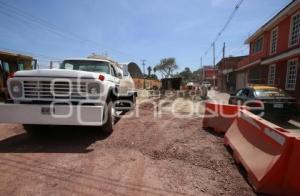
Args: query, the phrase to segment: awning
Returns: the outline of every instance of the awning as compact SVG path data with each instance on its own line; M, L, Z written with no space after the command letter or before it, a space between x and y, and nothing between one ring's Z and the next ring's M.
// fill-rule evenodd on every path
M260 59L258 60L257 60L253 62L239 68L235 69L235 71L239 71L244 69L249 68L253 66L257 65L261 63L261 59Z
M296 48L298 49L294 49L290 51L286 52L283 53L270 58L262 61L261 64L263 65L267 65L275 62L281 60L285 59L289 57L296 56L294 55L299 55L300 53L300 48Z

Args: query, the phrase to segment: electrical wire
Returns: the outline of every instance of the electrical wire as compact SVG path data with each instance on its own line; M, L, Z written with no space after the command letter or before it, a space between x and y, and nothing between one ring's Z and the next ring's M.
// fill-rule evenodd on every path
M235 5L234 9L227 20L222 28L219 32L216 37L210 45L208 49L205 51L204 56L204 57L207 56L208 53L213 46L213 44L215 44L227 28L232 20L234 16L240 7L244 0L239 0L239 2Z
M100 46L113 52L129 57L133 58L136 60L141 58L139 58L134 56L134 55L109 47L103 45L94 40L88 39L83 38L71 32L61 30L58 26L54 25L43 19L32 15L31 14L24 11L6 3L7 2L0 1L0 8L0 13L14 19L19 20L24 20L22 21L33 23L43 27L50 32L55 34L61 37L80 41L81 42L92 44L98 47Z
M17 50L8 48L5 48L1 47L0 50L6 52L11 52L15 53L22 54L34 57L39 57L40 59L49 60L55 61L59 61L63 60L63 59L56 57L46 55L38 53L25 51L21 50Z

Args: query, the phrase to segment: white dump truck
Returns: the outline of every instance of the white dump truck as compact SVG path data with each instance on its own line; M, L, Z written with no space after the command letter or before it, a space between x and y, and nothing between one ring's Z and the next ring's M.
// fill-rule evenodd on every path
M134 88L133 82L126 68L126 65L120 65L112 61L104 59L69 59L63 61L60 65L59 69L45 69L25 71L19 71L11 78L7 82L9 94L11 99L8 103L0 104L0 122L5 123L18 123L23 124L26 131L31 133L34 132L42 126L51 125L67 125L90 126L103 126L103 131L112 132L114 126L116 110L128 110L134 107L137 94Z

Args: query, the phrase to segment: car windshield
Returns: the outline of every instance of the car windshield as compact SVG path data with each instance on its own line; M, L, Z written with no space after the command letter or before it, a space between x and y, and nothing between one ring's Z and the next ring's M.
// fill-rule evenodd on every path
M254 93L256 97L286 97L289 95L282 90L278 89L258 89L260 90L255 90Z
M75 70L85 71L94 72L101 72L110 74L109 73L109 63L104 61L93 61L81 60L83 61L77 60L69 60L63 62L60 68L62 69Z

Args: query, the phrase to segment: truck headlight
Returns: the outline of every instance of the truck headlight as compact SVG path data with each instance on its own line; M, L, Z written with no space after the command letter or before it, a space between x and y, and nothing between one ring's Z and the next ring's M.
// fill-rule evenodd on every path
M98 93L97 90L97 88L96 87L92 87L91 89L90 87L90 94L95 95Z
M21 89L20 86L14 86L12 87L12 91L15 95L16 94L20 93Z
M12 97L16 97L17 98L22 97L22 83L19 81L15 80L10 82L10 87L12 95Z
M88 93L91 95L99 95L100 93L100 87L98 83L89 83L88 86Z

